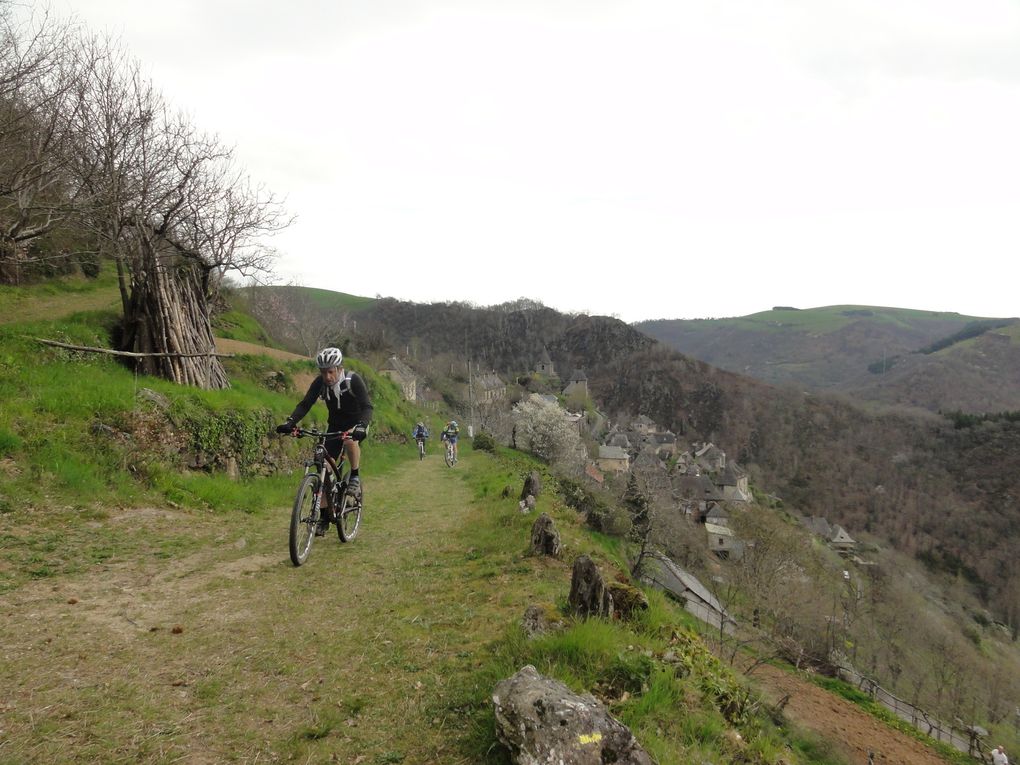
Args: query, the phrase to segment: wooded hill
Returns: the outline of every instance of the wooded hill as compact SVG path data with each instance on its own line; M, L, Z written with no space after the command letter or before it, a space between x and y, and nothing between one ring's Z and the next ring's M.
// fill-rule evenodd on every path
M618 320L605 317L569 316L527 301L482 309L464 304L421 305L384 298L356 313L358 332L349 345L354 353L392 351L420 366L439 356L470 360L480 369L491 369L511 380L528 376L545 347L561 373L584 369L593 399L613 419L643 414L689 440L711 440L747 467L752 484L806 515L821 515L848 528L850 534L868 532L887 538L894 546L927 562L931 567L961 575L976 586L997 615L1016 629L1020 623L1020 566L1011 543L1020 519L1020 423L1007 418L964 421L892 410L881 414L838 397L773 386L722 370L672 350Z
M995 412L1020 409L1020 320L1013 318L980 318L951 313L862 306L834 306L801 310L780 307L743 317L705 320L661 320L636 323L635 328L677 350L718 367L773 384L790 384L813 391L839 391L863 400L940 411Z

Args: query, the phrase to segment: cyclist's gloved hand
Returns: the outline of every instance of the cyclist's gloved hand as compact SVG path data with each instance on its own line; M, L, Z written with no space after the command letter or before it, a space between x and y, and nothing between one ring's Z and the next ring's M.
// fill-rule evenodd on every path
M350 432L350 438L355 441L360 441L364 440L367 434L367 426L359 422Z
M295 428L295 424L290 418L283 423L276 427L276 432L283 434L288 434L292 432Z

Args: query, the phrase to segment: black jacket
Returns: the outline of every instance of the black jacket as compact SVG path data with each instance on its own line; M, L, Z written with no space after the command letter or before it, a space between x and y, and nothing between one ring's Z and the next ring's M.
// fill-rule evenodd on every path
M322 378L318 376L311 384L305 396L289 417L292 422L297 423L305 416L319 398L325 401L328 411L328 428L332 431L349 429L360 423L368 426L372 418L373 408L366 385L357 373L349 373L337 383L340 391L338 398L332 388L327 388Z

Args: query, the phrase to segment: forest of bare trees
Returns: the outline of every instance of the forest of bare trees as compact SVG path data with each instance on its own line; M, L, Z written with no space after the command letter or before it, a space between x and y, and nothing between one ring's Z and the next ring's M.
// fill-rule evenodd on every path
M227 378L215 354L209 309L227 272L249 275L267 271L275 255L266 238L290 223L275 195L252 182L237 162L233 148L197 127L184 113L174 108L142 71L141 64L110 37L92 34L80 24L0 0L0 280L10 283L31 275L42 261L87 255L115 263L123 311L116 346L135 355L140 371L203 388L225 388ZM74 243L75 252L53 251L58 241Z

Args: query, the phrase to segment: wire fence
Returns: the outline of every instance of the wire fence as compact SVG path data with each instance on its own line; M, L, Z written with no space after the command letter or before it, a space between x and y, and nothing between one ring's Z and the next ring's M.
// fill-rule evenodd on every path
M838 666L838 673L842 679L854 685L887 708L897 716L934 739L948 744L962 752L974 755L977 759L984 760L979 740L975 734L960 731L945 723L931 716L923 710L899 698L880 686L873 680L848 667Z

